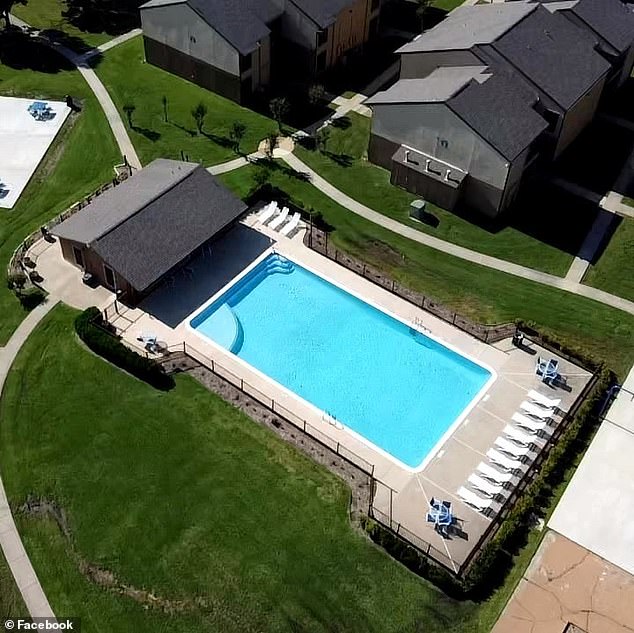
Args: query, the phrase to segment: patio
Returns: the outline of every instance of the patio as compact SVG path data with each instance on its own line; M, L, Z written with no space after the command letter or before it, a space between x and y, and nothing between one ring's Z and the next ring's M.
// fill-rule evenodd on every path
M3 152L0 156L0 207L10 209L14 206L63 124L70 112L70 108L63 103L50 101L42 102L33 111L28 111L36 102L32 99L27 99L8 97L0 97L0 146L11 148L10 152Z

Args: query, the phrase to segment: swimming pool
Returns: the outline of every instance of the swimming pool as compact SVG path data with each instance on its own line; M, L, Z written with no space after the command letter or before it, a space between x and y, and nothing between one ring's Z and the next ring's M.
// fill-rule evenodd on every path
M319 409L327 412L363 440L409 469L420 469L445 437L474 404L494 378L492 371L414 329L290 260L273 253L268 255L230 287L191 318L189 324L198 334L211 340Z

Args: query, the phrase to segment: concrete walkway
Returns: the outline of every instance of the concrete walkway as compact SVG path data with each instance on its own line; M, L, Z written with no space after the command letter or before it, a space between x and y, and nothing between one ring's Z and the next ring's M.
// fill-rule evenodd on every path
M51 618L55 617L40 583L26 552L12 516L3 484L0 477L0 543L6 559L30 616L34 618ZM0 349L0 396L10 369L20 349L29 336L42 319L58 303L56 298L49 296L47 302L32 310L14 333L5 347Z
M254 161L265 158L266 155L262 151L257 151L245 156L239 157L230 161L212 166L206 169L208 172L214 175L226 173L245 166Z
M93 49L83 54L84 59L88 59L96 55L107 51L143 33L141 28L136 28L126 33L116 37Z
M313 185L336 202L350 211L386 229L429 247L467 261L532 281L589 298L634 315L634 302L618 297L597 289L573 281L516 264L459 246L427 234L385 216L354 200L333 186L292 153L281 158L296 171L308 174Z
M122 120L115 105L106 89L83 55L78 54L52 39L42 35L25 22L11 15L11 24L31 31L32 35L48 45L74 64L90 87L101 106L105 114L121 153L132 167L140 170L142 166Z
M615 219L615 215L608 211L600 210L584 241L581 246L578 254L575 258L566 276L566 280L580 283L590 265L594 260L599 249L603 243L610 228Z

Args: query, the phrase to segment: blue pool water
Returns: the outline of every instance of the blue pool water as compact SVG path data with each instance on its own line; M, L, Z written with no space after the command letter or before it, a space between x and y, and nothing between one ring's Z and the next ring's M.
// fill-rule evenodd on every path
M190 324L196 331L229 350L254 367L320 409L328 412L361 436L409 467L417 467L492 376L488 370L440 344L285 258L272 253L192 320Z

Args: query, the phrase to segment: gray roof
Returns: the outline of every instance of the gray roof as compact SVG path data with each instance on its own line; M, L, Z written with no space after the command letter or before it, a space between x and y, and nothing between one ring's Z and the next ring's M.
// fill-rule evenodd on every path
M343 10L351 5L355 4L356 0L289 0L294 4L304 13L310 17L320 28L325 28L334 22L338 14Z
M242 54L246 55L255 50L259 42L270 34L268 24L282 14L282 10L271 0L151 0L140 7L144 9L169 4L187 4L206 22Z
M525 2L504 2L498 3L469 6L461 6L452 11L445 19L436 26L397 50L397 53L409 53L442 50L467 50L478 44L491 43L500 37L538 7L534 4Z
M85 236L85 222L82 217L89 217L93 236L91 247L106 263L123 277L140 293L146 290L190 254L239 217L248 207L200 165L159 159L116 188L103 194L92 203L51 231L60 237L77 240L78 235ZM110 220L99 223L94 221L95 210L94 205L98 201L102 214L109 216ZM160 172L165 173L168 179L157 196L155 181ZM125 187L131 196L131 204L127 206L125 197L120 194ZM141 190L146 193L145 203L139 206ZM181 165L179 180L169 176L179 169ZM143 173L150 171L150 177L143 178ZM128 183L133 184L137 180L135 187L126 187ZM99 225L99 234L94 234Z
M634 41L634 14L631 7L618 0L578 0L570 10L600 36L619 51L622 52L628 49Z
M378 93L365 101L365 105L373 105L391 103L419 103L444 102L455 94L473 79L483 74L487 66L466 66L464 67L439 67L427 76L419 79L401 79L386 90ZM485 81L485 76L478 78L479 81Z
M563 16L557 13L552 14L538 3L537 9L528 15L510 31L495 41L492 45L495 50L503 55L513 68L517 70L564 108L569 108L593 86L610 68L609 63L595 51L596 40L587 32L580 29Z
M496 70L482 83L473 80L462 90L448 100L447 105L476 132L507 159L514 160L521 152L538 138L541 133L547 129L548 124L533 107L538 100L538 95L522 81L512 74Z
M85 244L90 244L159 197L193 172L199 166L196 164L164 159L157 159L123 183L96 198L85 208L54 228L55 235Z

